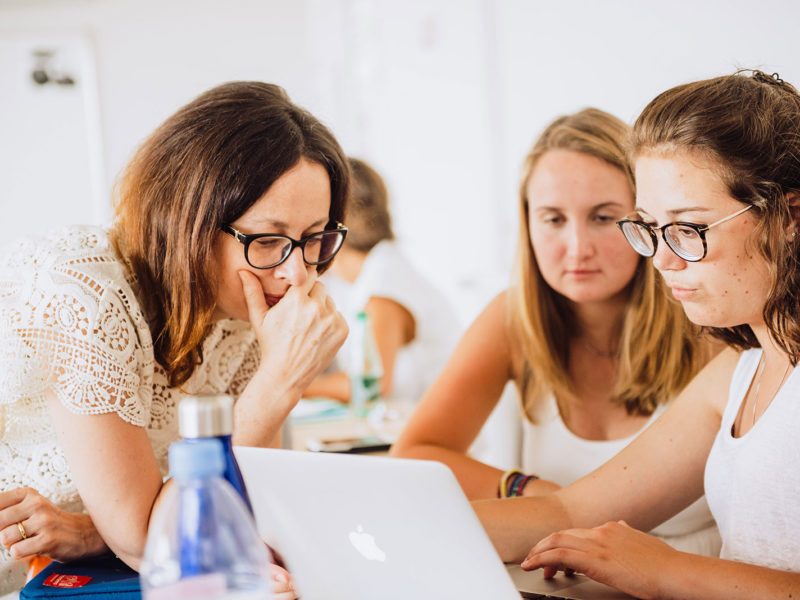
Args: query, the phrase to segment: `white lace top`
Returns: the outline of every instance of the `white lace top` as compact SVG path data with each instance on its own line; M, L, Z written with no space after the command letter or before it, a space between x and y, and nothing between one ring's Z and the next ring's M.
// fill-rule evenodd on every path
M77 512L83 507L58 441L44 397L48 388L72 412L85 415L115 413L124 421L145 428L164 476L167 472L167 448L177 437L177 403L184 394L227 392L238 396L258 365L258 349L253 330L247 322L228 320L217 323L203 343L203 362L180 389L170 388L163 368L154 360L152 336L136 297L136 287L108 242L105 230L92 227L71 227L33 241L22 241L0 253L0 492L23 486L33 487L60 507ZM0 594L20 588L25 565L15 564L6 550L0 546Z

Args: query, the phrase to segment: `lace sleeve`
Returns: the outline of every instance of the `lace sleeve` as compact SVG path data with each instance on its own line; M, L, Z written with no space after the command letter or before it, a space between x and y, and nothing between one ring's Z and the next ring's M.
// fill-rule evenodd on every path
M234 375L228 388L227 393L236 398L241 394L257 370L260 360L260 349L256 340L253 340L249 345L241 364Z
M115 286L113 279L76 278L76 268L68 278L64 271L38 273L33 283L17 289L17 302L5 303L0 331L0 355L6 368L0 370L0 397L5 404L39 396L49 389L71 411L78 414L101 414L113 412L132 425L145 426L149 419L153 362L149 334L142 340L143 320L131 292L123 286Z

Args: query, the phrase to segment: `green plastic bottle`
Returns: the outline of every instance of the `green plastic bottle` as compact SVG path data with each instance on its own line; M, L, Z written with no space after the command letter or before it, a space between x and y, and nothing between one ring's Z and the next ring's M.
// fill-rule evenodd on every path
M366 417L372 408L377 404L380 399L381 378L383 374L382 364L368 314L362 311L357 316L355 325L352 332L353 338L350 375L351 389L351 410L356 417Z

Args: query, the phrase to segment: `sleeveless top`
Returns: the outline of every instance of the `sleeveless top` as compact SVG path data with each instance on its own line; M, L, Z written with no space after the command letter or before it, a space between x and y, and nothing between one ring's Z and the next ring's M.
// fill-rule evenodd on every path
M660 405L638 432L626 438L611 440L587 440L576 435L568 429L561 417L554 397L550 395L537 414L537 423L533 424L523 416L522 454L522 467L524 472L536 474L544 479L550 480L562 486L566 486L588 474L612 458L661 415L667 406ZM720 547L719 535L705 498L700 498L688 507L650 532L666 541L678 550L717 557Z
M44 394L48 390L74 414L89 415L113 413L126 422L146 430L163 475L167 474L167 449L177 437L177 403L186 394L226 392L238 396L258 367L258 346L250 323L231 320L217 322L203 343L203 362L180 389L170 387L164 370L154 359L152 337L136 296L135 285L109 243L106 231L95 227L69 227L34 240L23 240L0 252L0 492L27 485L67 511L82 511L83 506L55 431ZM0 546L0 594L22 586L25 566L12 560L6 549Z
M721 426L708 458L705 471L705 487L709 505L718 523L723 543L720 557L786 571L800 572L800 470L797 460L800 453L800 377L794 368L766 410L748 433L738 439L732 436L732 427L754 375L761 355L760 348L743 352L732 377L728 402L721 421Z

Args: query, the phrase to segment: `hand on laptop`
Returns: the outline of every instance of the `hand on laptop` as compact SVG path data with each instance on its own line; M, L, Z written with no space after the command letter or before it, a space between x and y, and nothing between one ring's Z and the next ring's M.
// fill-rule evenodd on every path
M659 539L630 527L622 520L590 529L569 529L549 535L533 547L521 565L524 570L544 568L544 578L551 578L561 569L567 573L580 572L595 580L617 588L636 597L651 597L654 591L659 589L659 581L654 578L653 564L661 565L658 572L663 575L681 554Z

